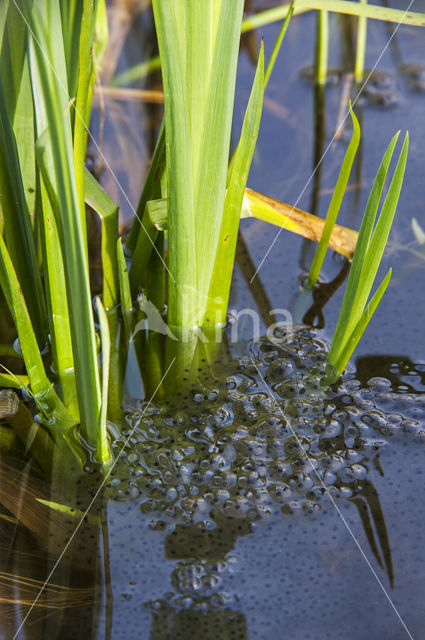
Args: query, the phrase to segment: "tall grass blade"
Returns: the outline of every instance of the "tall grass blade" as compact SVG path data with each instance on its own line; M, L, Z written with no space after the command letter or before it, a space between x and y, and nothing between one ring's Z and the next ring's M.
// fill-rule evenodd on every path
M135 248L129 270L129 281L132 298L135 298L141 285L141 279L151 257L155 244L158 233L156 227L152 224L149 212L149 204L157 200L147 202L142 220L142 226L139 231Z
M36 190L37 192L34 140L34 127L35 129L33 102L29 69L28 56L24 59L20 86L14 113L13 128L15 134L24 192L31 223L36 235L38 232L35 212Z
M409 138L407 132L384 204L374 230L372 230L384 182L398 134L392 140L385 154L377 175L368 203L359 236L358 247L354 254L352 268L334 336L328 355L328 362L333 366L335 370L341 373L347 362L346 357L351 355L352 351L350 346L353 342L357 343L361 336L360 330L365 329L388 284L390 275L386 277L364 313L365 306L371 290L382 258L398 202L406 165Z
M5 24L6 24L6 20L9 7L9 0L4 0L0 5L0 49L1 49L3 41Z
M63 401L74 417L79 420L79 411L75 378L75 368L70 326L68 300L65 275L61 245L57 222L58 216L58 206L54 191L48 177L49 173L45 165L46 153L40 152L37 156L42 175L39 181L40 190L38 204L38 217L40 221L40 227L41 248L43 259L44 278L48 308L49 312L48 316L53 365L59 379Z
M340 376L361 338L376 310L389 284L391 278L392 270L390 269L373 296L370 302L365 309L362 314L352 333L346 342L338 357L333 364L335 372L334 380Z
M103 463L107 462L110 457L106 427L106 422L108 403L109 372L110 368L110 358L111 346L108 319L103 305L99 297L96 298L96 306L99 320L101 341L102 363L102 396L101 409L99 417L99 422L97 426L97 439L96 456L99 461Z
M66 89L70 99L75 99L77 95L79 72L80 44L80 33L84 8L84 0L58 0L58 18L62 27L62 38L65 57L67 85L66 83ZM37 0L32 1L37 3Z
M425 14L417 12L407 11L385 7L373 4L362 4L349 0L296 0L294 14L297 15L312 10L324 10L369 18L378 20L404 24L414 26L425 27ZM242 27L242 33L271 23L282 19L287 15L288 9L287 5L280 5L251 16L244 20Z
M15 136L20 165L25 197L32 223L34 222L35 192L36 188L35 181L34 126L33 104L28 66L26 25L22 19L21 12L25 5L25 0L15 0L10 5L5 26L3 46L1 47L0 64L0 75L2 79L9 116Z
M121 304L121 309L124 327L125 344L128 345L129 343L134 324L133 319L134 313L133 307L126 261L123 250L121 239L118 239L117 246L118 271L119 277L120 298Z
M316 52L315 69L316 81L318 85L326 85L328 68L329 42L329 12L325 10L319 10L317 13L317 29Z
M378 220L369 245L365 262L362 270L361 283L368 281L376 275L388 238L391 227L397 206L405 172L409 142L409 135L406 133L399 159L387 194Z
M158 136L150 167L146 177L143 189L137 208L136 213L131 230L126 242L126 247L130 252L134 252L138 238L141 228L141 221L143 226L145 221L142 220L147 202L154 199L160 195L160 192L156 193L155 189L165 165L165 128L163 119Z
M391 141L385 153L375 178L365 211L356 246L355 255L350 270L347 286L329 354L329 358L334 358L337 346L344 343L360 319L363 309L362 305L355 302L359 291L360 281L366 256L368 250L382 192L395 146L399 136L398 132Z
M148 303L152 303L157 311L162 314L165 307L165 271L163 259L164 253L164 233L159 233L156 242L156 247L157 251L152 253L147 270L146 295ZM149 373L144 380L146 389L147 396L150 397L154 392L156 388L160 385L164 370L164 365L163 358L164 354L163 343L163 336L159 333L154 331L150 331L145 334L146 338L144 345L144 367Z
M35 38L31 44L32 78L34 91L41 91L51 147L56 193L60 215L60 228L70 315L70 322L74 360L78 365L76 372L78 394L83 433L92 444L96 444L97 436L96 432L101 406L100 386L88 267L86 231L81 224L81 220L75 176L71 124L66 92L67 82L65 56L62 37L61 18L58 4L42 2L35 0L31 14L31 25Z
M357 40L357 44L355 66L354 76L356 84L362 82L364 73L365 58L366 54L367 32L367 19L364 15L358 18ZM367 4L367 0L359 0L363 4Z
M20 346L26 366L32 389L35 394L42 392L50 386L50 382L47 378L30 317L24 296L22 295L20 286L16 272L2 235L0 235L0 281L2 290L9 308L13 315L15 325L21 338Z
M223 214L238 48L243 6L242 0L228 2L221 0L178 0L172 3L161 0L154 0L153 7L161 58L164 87L169 209L169 296L168 317L169 325L185 329L201 324L205 315L211 279L211 268L217 252Z
M86 221L85 204L85 189L84 166L86 154L88 131L91 107L91 89L95 79L94 68L92 54L95 36L95 0L82 0L83 8L81 19L77 24L81 27L72 32L74 40L79 40L78 73L75 116L74 121L74 143L73 147L74 155L75 179L80 215L81 225L85 228Z
M118 223L119 209L117 205L90 173L86 168L84 175L85 181L85 201L99 216L101 221L102 243L101 251L102 259L103 281L103 294L102 301L106 310L111 310L118 304L119 298L118 261L116 249L116 245L118 236Z
M120 422L122 415L121 407L122 399L122 391L123 367L121 363L121 352L119 342L120 327L119 322L119 311L118 306L120 298L119 283L119 268L117 252L118 226L119 211L118 206L95 179L86 168L85 173L85 202L96 211L100 217L102 241L101 249L103 278L102 303L108 321L109 331L110 352L109 359L109 376L107 394L107 398L104 397L106 387L102 386L102 412L107 403L107 416L115 422ZM108 362L103 357L102 364L103 385L106 373L104 368ZM101 419L101 429L105 428Z
M37 401L45 403L47 411L58 418L58 427L65 431L75 423L65 409L47 377L27 306L13 265L2 235L0 233L0 284L9 307L11 309L20 340L20 347L22 352L31 389Z
M284 19L271 53L264 73L264 87L263 92L265 92L268 83L285 36L292 16L294 11L295 0L293 0ZM234 160L235 154L232 155L227 176L227 181L229 181Z
M93 51L94 57L95 75L97 75L101 68L109 37L108 20L106 4L106 0L97 0L95 8L95 35Z
M257 139L260 124L264 91L264 48L262 44L260 51L256 72L242 128L240 139L229 170L228 186L224 208L224 212L209 293L209 305L206 310L203 325L207 326L224 322L226 316L240 216L249 171Z
M273 47L273 49L267 64L264 76L264 92L267 86L272 72L285 35L294 11L295 4L295 0L293 0L290 5L281 27L280 31Z
M3 26L4 29L1 50L0 63L0 75L4 88L7 107L9 112L10 122L14 122L15 111L20 89L26 54L27 39L26 26L21 16L21 7L24 7L24 0L14 0L9 6L7 13L7 18ZM2 2L2 14L0 14L0 28L6 16ZM7 9L8 2L4 5Z
M333 228L342 203L353 163L357 150L360 139L360 129L358 120L350 107L350 112L353 124L353 134L345 155L344 159L326 216L326 220L321 238L314 257L310 270L308 281L309 286L313 288L317 281L326 253Z
M40 347L44 347L47 329L45 305L34 242L31 222L26 202L17 148L14 133L11 127L3 89L0 81L0 201L3 215L6 243L26 300Z

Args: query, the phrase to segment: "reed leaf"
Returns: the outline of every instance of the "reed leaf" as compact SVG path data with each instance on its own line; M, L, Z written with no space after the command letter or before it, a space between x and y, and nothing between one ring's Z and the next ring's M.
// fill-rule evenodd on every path
M281 202L246 187L241 212L241 218L247 218L254 217L262 221L279 227L300 235L315 242L319 242L323 232L325 220L288 204ZM358 233L348 228L335 224L329 240L329 248L337 252L351 260L357 241Z
M356 54L354 76L356 83L360 83L363 79L365 62L366 53L367 31L367 18L364 16L360 16L358 20ZM360 0L360 3L367 4L367 0Z
M355 251L345 294L331 346L328 355L328 361L339 375L347 363L352 351L351 346L353 342L357 343L361 336L360 332L367 324L388 285L390 275L388 274L379 288L365 315L364 310L382 258L396 209L403 180L407 158L409 138L407 132L404 141L389 189L374 229L377 212L385 180L398 135L396 134L387 149L377 173L367 205L359 234L357 247Z
M75 422L68 413L55 392L46 374L43 362L33 328L30 316L13 264L2 235L0 233L0 285L13 316L20 340L20 346L24 360L28 377L31 387L31 391L37 402L42 403L48 413L52 415L54 421L58 417L57 427L64 431L68 430Z
M78 23L81 27L72 32L75 41L79 39L78 72L73 145L75 176L75 181L78 199L81 225L84 229L86 224L85 199L85 185L84 166L86 154L88 130L90 119L91 102L90 98L92 85L95 78L92 54L95 36L95 0L82 0L83 9L81 18ZM78 4L82 5L80 0Z
M3 0L5 1L0 4L0 49L1 49L3 41L5 24L6 24L6 20L9 7L9 0Z
M7 11L7 18L5 21L0 60L0 74L5 92L6 103L9 113L10 122L14 122L15 111L19 95L26 54L27 36L25 23L22 19L21 14L24 6L24 0L15 0L11 2ZM0 29L2 19L5 19L6 13L0 14ZM7 10L8 3L5 6Z
M319 10L317 13L317 31L316 40L315 71L316 81L318 85L324 85L327 80L328 65L329 45L329 12L326 10Z
M25 6L25 0L15 0L10 5L5 26L4 39L0 57L0 73L5 91L6 101L9 113L9 119L14 131L21 171L24 192L29 214L33 224L34 220L35 192L36 188L35 181L34 126L34 118L30 79L28 66L26 25L21 14Z
M376 310L389 284L391 278L392 270L390 269L373 296L370 302L363 312L352 333L346 341L337 358L332 365L333 370L336 372L334 379L338 378L348 362L357 346Z
M107 435L106 422L108 403L109 372L110 368L110 360L111 346L108 319L103 304L98 296L96 299L96 305L99 321L101 341L102 363L102 395L101 410L99 416L99 421L97 427L97 435L96 458L104 464L110 459L110 454Z
M53 367L59 379L63 401L76 420L80 418L76 387L74 355L73 353L65 272L63 259L60 216L54 168L52 144L48 131L48 123L42 92L34 90L35 121L36 133L40 132L35 147L37 162L38 184L36 207L36 217L39 227L41 252L48 313L49 330L53 362ZM33 78L37 77L37 70L32 63L31 71Z
M22 335L20 346L26 365L28 374L34 393L43 392L50 384L46 375L28 310L24 296L22 294L21 289L16 272L2 235L0 235L0 284L7 303L12 314L19 335Z
M149 206L150 202L158 202L155 200L147 202L144 214L143 214L141 227L139 231L135 248L130 265L129 272L129 280L132 299L135 298L141 285L141 280L154 248L158 232L154 225L152 224L149 213Z
M287 12L286 16L285 16L280 30L277 38L273 47L273 49L268 61L266 69L264 75L264 90L266 89L278 55L291 19L294 11L295 5L295 0L293 0L290 5Z
M134 313L133 307L126 261L123 250L121 239L118 239L117 246L118 273L119 277L120 298L121 304L121 309L124 327L125 344L129 344L134 322L133 319Z
M373 228L375 224L376 217L382 192L394 150L399 134L398 132L391 141L384 155L374 181L366 207L356 247L356 258L352 263L346 289L343 305L342 305L329 354L331 359L334 358L334 352L337 344L343 344L352 331L360 318L362 310L360 304L353 304L360 288L360 282Z
M109 374L107 399L104 398L105 389L102 385L102 413L107 402L107 414L110 419L116 422L120 421L122 417L121 405L122 399L122 390L123 368L121 364L121 354L119 344L119 313L118 306L120 298L119 285L119 269L117 248L119 208L86 168L85 173L85 201L100 216L102 242L101 247L103 280L102 299L102 305L105 310L109 327ZM102 358L102 377L105 377L106 360ZM101 420L101 429L106 428ZM105 450L104 443L101 450Z
M34 37L31 43L32 80L34 91L41 91L51 145L54 177L59 214L58 226L61 238L70 316L71 335L74 360L78 365L75 370L83 434L95 446L97 439L96 428L98 423L101 405L100 386L88 267L86 231L81 222L75 175L71 125L68 105L66 68L59 5L35 0L31 14L31 25Z
M28 376L24 375L15 375L0 373L0 387L8 388L21 389L29 384L29 380Z
M425 14L417 12L407 11L371 4L362 4L348 0L296 0L294 12L295 15L301 14L311 10L326 10L332 12L340 13L396 23L402 23L406 25L425 27ZM280 5L254 15L245 18L242 27L242 33L271 23L283 19L287 14L288 10L288 5Z
M20 283L32 320L39 345L42 349L46 343L47 326L44 299L34 242L32 226L26 202L17 147L14 133L11 126L3 88L0 81L0 200L3 216L6 243Z
M110 84L114 87L120 87L124 85L129 84L144 78L155 71L161 69L161 63L159 57L157 56L135 65L115 75L112 79Z
M116 247L118 235L118 225L119 207L106 192L90 173L86 168L84 175L85 181L85 202L99 215L101 223L102 243L101 251L102 259L103 281L103 304L106 310L111 310L118 304L119 298L118 261Z
M130 252L134 253L140 230L144 231L145 222L142 218L145 212L145 208L148 201L155 199L156 194L161 195L158 191L157 186L160 175L164 170L165 162L165 128L163 119L159 132L152 159L145 181L141 196L137 208L135 217L128 237L126 243L126 247Z
M203 325L207 326L213 324L223 323L226 316L239 223L240 214L250 167L257 139L261 118L264 89L264 49L262 44L260 51L256 72L242 128L240 139L231 164L222 222L209 293L209 305L206 310Z
M211 266L214 262L220 235L223 216L239 37L241 25L243 2L239 0L228 2L221 0L178 0L170 4L164 0L154 0L153 7L161 58L164 87L169 209L169 242L168 251L170 276L169 280L168 317L169 325L186 329L200 324L205 316L211 279Z
M66 89L67 93L71 99L75 99L77 95L79 78L80 44L80 33L82 26L82 20L84 13L84 0L60 0L57 2L59 11L57 13L59 23L62 27L62 37L66 68ZM84 18L87 19L87 13Z
M39 167L43 167L43 177L40 177L40 192L38 206L38 217L41 221L40 228L41 249L43 257L44 280L45 284L48 309L49 330L53 362L53 367L59 379L62 398L68 409L77 420L79 419L79 410L75 377L75 366L72 345L67 292L65 274L60 240L57 223L58 214L56 197L48 178L48 171L44 165L44 158L46 154L40 152L38 157Z
M421 13L394 9L377 5L368 5L367 9L360 7L353 1L319 0L296 0L293 12L296 16L314 10L325 10L384 21L407 24L421 27L425 26L425 14ZM241 33L245 33L262 27L286 18L291 9L288 4L280 5L243 18ZM160 57L155 57L151 59L138 64L115 76L112 82L112 86L122 86L143 78L161 67Z
M353 124L353 134L345 155L327 213L324 227L310 270L308 278L308 285L312 288L316 284L325 256L334 225L340 209L345 192L360 139L360 127L357 119L350 106L350 112Z

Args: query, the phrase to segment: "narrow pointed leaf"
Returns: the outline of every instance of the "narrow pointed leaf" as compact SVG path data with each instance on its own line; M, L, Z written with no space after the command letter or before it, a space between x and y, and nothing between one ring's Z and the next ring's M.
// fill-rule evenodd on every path
M425 27L425 14L417 12L407 11L400 9L395 9L374 4L363 4L349 0L296 0L294 14L296 15L313 10L325 10L379 20L400 23L407 25ZM244 20L242 27L242 33L271 23L282 19L287 15L288 9L288 5L280 5L251 16Z
M249 171L257 139L261 118L264 89L264 49L262 44L260 51L256 72L243 124L240 139L232 163L226 196L223 216L209 293L209 302L204 319L204 325L224 322L227 309L240 216ZM212 308L218 310L218 317L212 313Z
M293 0L290 5L274 45L272 52L268 61L264 76L264 90L266 89L278 55L292 16L294 11L295 4L295 0Z
M85 181L85 201L99 216L101 221L102 243L101 253L102 257L103 283L103 304L106 310L112 309L118 304L119 298L118 265L116 246L118 235L118 227L119 209L117 205L90 173L86 168L84 175Z
M314 287L318 279L329 243L330 237L340 209L345 192L360 139L360 128L356 117L350 108L353 126L353 134L345 155L344 159L327 213L323 232L311 266L308 281L310 287Z
M57 3L46 3L35 0L31 13L31 26L37 40L31 41L31 71L34 91L41 91L43 98L36 105L36 110L44 106L48 135L51 141L54 182L60 215L59 233L61 237L69 308L73 353L76 366L76 377L83 433L94 446L97 440L96 430L101 406L100 385L88 266L86 230L81 222L77 188L75 178L71 123L68 100L66 66L59 7Z
M119 275L120 298L122 315L124 326L125 344L128 344L130 339L131 333L133 329L133 308L127 267L122 245L121 239L118 239L117 246L117 252Z
M360 319L349 338L346 342L340 353L335 361L328 359L330 363L338 373L338 378L341 374L349 360L374 314L387 288L391 278L391 268L373 296L370 302L365 309Z
M20 346L23 356L29 381L31 386L31 392L34 396L37 403L42 403L45 407L47 412L53 416L59 429L65 431L75 423L55 392L46 374L29 313L9 254L3 239L0 233L0 284L9 307L12 311L16 328L20 339ZM22 376L19 382L24 385Z
M0 202L3 214L6 243L18 276L31 316L39 344L44 347L47 332L46 313L42 288L34 242L31 222L26 202L15 136L10 124L3 88L0 81Z
M103 463L107 462L110 458L110 454L106 428L106 422L108 403L108 393L111 345L110 340L109 325L105 309L99 297L97 297L96 304L100 327L102 362L102 396L101 411L99 417L99 423L97 429L97 439L96 456L99 461Z
M398 132L393 138L388 147L382 160L374 181L370 195L368 199L357 242L355 254L352 263L345 293L329 354L330 358L334 358L334 351L342 344L351 333L361 317L366 299L362 305L357 301L360 294L360 280L373 229L382 192L386 179L390 163L399 134ZM366 298L369 294L373 283L372 279Z
M154 199L154 193L155 185L159 179L160 175L164 170L165 160L165 129L163 120L160 130L149 170L146 177L143 190L137 208L136 213L129 236L126 242L126 246L131 253L135 250L138 237L141 227L141 221L148 201Z

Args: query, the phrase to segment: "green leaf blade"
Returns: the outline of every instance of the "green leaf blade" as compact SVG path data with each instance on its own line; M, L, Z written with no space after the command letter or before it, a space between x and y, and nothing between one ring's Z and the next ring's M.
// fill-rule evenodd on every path
M325 256L328 246L330 237L338 215L346 189L351 170L360 140L360 127L357 119L350 106L350 112L353 125L353 134L346 152L333 194L328 210L325 223L320 241L318 246L309 272L308 283L311 288L315 286L324 261Z
M242 128L240 139L229 169L228 187L225 201L223 218L221 226L219 240L209 292L209 302L203 322L205 326L224 322L226 315L240 216L249 171L257 139L261 119L264 90L264 48L262 44L260 51L256 72Z
M335 360L328 358L328 362L333 366L339 377L345 368L347 364L365 331L377 308L389 284L391 278L392 270L390 269L369 303L363 312L351 335L344 345L343 349Z
M366 299L362 305L358 299L361 289L361 277L380 201L394 149L400 133L396 133L387 148L375 178L365 211L355 250L343 301L330 351L330 357L334 357L334 350L346 340L361 317ZM370 290L369 289L366 296L367 300Z
M67 91L68 82L64 46L61 25L60 6L56 3L35 2L31 14L31 26L35 39L31 43L31 72L34 91L42 94L36 104L36 112L45 119L51 152L55 190L60 214L58 226L62 244L63 257L70 316L71 333L82 428L84 436L95 446L97 439L97 428L101 405L100 384L88 265L86 231L81 219L75 172L72 134Z

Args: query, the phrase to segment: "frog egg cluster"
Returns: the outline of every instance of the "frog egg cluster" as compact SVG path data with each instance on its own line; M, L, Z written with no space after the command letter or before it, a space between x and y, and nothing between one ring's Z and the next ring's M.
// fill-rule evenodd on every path
M381 379L364 386L350 374L331 387L322 387L327 349L327 345L303 327L294 332L287 341L276 345L265 338L251 343L247 357L230 360L226 365L227 375L210 387L194 386L178 403L173 400L155 407L148 405L127 416L128 429L122 437L129 440L115 468L108 490L109 497L116 500L137 500L141 511L149 520L150 526L160 530L172 530L177 524L189 525L198 523L207 529L216 529L223 518L250 524L278 513L289 514L313 514L321 510L323 501L328 493L335 499L352 499L362 488L377 452L387 444L389 436L401 429L420 430L420 421L407 420L394 409L394 398L389 412L392 392ZM117 451L122 449L122 439L114 442ZM386 410L380 408L378 400L386 404Z

